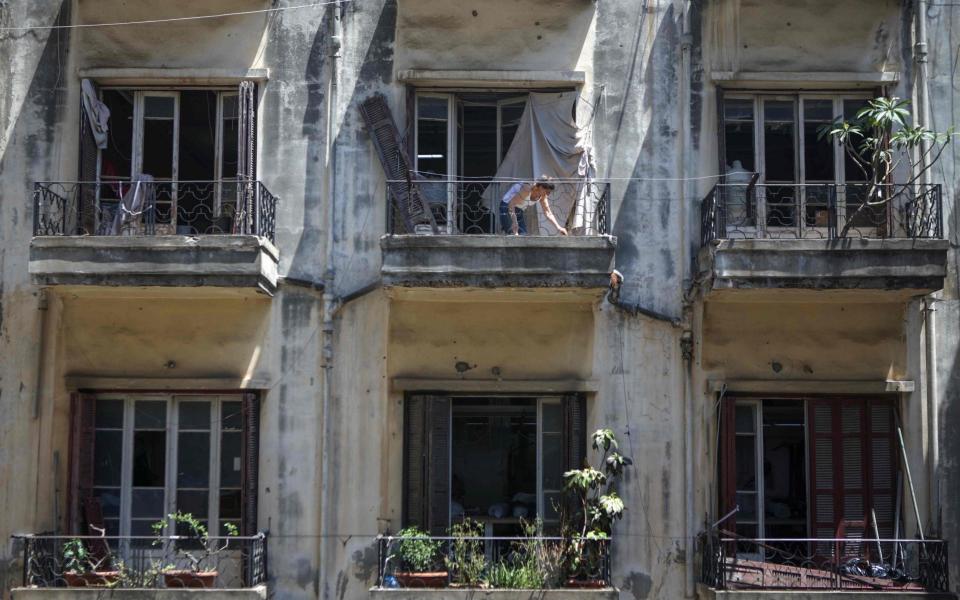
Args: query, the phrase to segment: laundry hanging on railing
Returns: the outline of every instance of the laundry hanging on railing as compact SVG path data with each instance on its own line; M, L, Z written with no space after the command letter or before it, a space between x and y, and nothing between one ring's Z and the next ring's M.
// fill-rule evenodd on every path
M577 125L574 111L579 96L576 91L557 93L530 93L519 123L517 132L496 174L495 180L533 180L543 175L559 179L579 181L577 186L562 186L570 192L551 194L550 201L555 213L570 215L565 225L572 233L587 234L595 233L598 195L589 192L596 170L589 142L588 130ZM543 215L535 206L527 210L536 212L536 217L528 211L526 221L531 234L553 230Z
M81 84L82 98L82 105L90 126L91 132L99 149L106 149L108 144L108 134L110 110L99 98L95 88L89 79L83 79Z
M141 174L131 185L127 192L123 195L116 212L108 235L135 235L142 234L143 223L141 217L146 212L155 208L155 199L156 189L153 176L146 174Z

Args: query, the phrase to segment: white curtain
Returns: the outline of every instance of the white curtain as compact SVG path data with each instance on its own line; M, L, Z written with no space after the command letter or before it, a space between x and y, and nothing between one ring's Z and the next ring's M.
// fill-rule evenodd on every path
M573 91L558 93L530 93L515 136L496 174L497 179L531 181L543 175L569 181L560 184L550 198L551 207L558 220L574 233L586 234L594 233L596 208L596 194L591 193L591 183L596 171L590 148L588 131L577 126L574 110L579 94ZM555 231L535 205L529 208L525 214L529 234L548 233L554 235Z

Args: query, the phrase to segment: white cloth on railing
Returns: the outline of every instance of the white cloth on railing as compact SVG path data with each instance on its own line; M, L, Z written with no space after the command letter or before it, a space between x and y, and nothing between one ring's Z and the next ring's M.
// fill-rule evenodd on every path
M90 126L95 141L98 148L105 149L108 143L108 122L110 115L110 110L104 103L100 101L90 79L83 79L81 84L82 96L82 104Z
M543 175L563 180L572 180L578 183L562 183L550 196L550 203L554 213L561 223L566 222L568 228L584 232L585 226L595 223L596 201L600 195L587 193L588 184L596 172L586 128L579 128L573 112L579 96L577 92L557 93L530 93L519 123L517 132L496 174L496 179L532 181ZM541 212L534 206L528 209L526 220L529 232L536 235L540 230L554 231ZM532 212L538 213L534 219Z
M137 235L142 233L142 224L141 217L145 211L154 207L156 187L152 175L142 174L132 181L129 190L124 194L115 214L109 235Z

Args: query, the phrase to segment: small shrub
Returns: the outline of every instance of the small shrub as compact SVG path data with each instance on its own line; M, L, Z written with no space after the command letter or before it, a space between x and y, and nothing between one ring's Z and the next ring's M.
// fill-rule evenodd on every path
M455 539L451 541L449 555L445 558L445 562L455 582L467 586L478 586L483 580L483 576L486 569L486 560L482 541L478 539L467 539L483 537L484 532L483 525L470 519L465 520L450 527L449 534Z
M401 562L401 567L414 572L427 572L437 564L440 547L440 542L428 538L428 534L415 527L402 529L398 534L399 541L397 554Z

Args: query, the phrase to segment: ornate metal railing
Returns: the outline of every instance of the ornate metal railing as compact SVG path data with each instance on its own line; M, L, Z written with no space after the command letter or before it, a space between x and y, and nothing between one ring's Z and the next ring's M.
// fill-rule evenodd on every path
M501 206L503 197L517 181L489 179L463 180L442 180L421 179L408 182L390 182L417 187L417 193L403 196L420 198L416 206L397 206L391 193L387 192L388 226L390 233L399 234L434 233L424 220L411 219L410 211L420 211L419 202L424 202L429 208L436 226L436 233L460 235L481 234L502 234L510 231L512 223L505 206ZM548 195L548 203L558 223L572 235L588 236L609 234L611 230L610 217L610 187L608 182L576 180L555 180L555 189ZM521 235L550 236L558 235L560 231L547 220L540 203L534 203L518 214L518 224Z
M490 589L551 589L564 587L587 588L611 587L611 540L575 540L570 538L533 536L525 537L445 537L441 536L413 537L377 536L378 568L377 587L384 588L480 587ZM430 557L430 564L417 569L407 561L407 557L419 554Z
M22 585L26 587L185 588L246 588L267 583L267 534L259 533L253 536L210 537L205 539L181 536L164 537L28 535L14 536L15 543L22 544Z
M213 181L153 181L39 182L34 185L34 236L111 235L149 236L166 235L254 234L275 241L275 220L277 199L261 182L253 180L217 180Z
M866 238L943 238L941 185L874 185L863 183L843 184L717 184L701 202L701 241L703 245L718 239L802 238L813 239Z
M947 543L942 540L847 538L825 539L752 539L713 532L701 534L698 540L700 567L700 582L716 589L854 590L900 592L949 592Z

